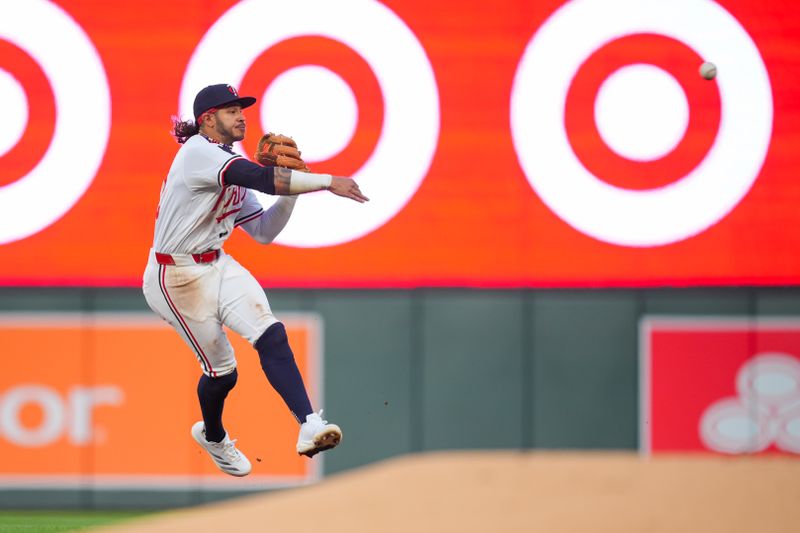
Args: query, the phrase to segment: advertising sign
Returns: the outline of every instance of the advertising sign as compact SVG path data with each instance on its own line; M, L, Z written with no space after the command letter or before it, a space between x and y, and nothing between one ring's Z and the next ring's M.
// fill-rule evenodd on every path
M689 317L669 319L650 318L643 321L641 329L640 377L640 446L643 452L689 452L708 451L726 454L759 453L761 452L800 454L800 320L772 319L749 320L733 318Z
M226 400L224 423L230 437L238 439L237 446L250 460L254 469L248 477L235 479L221 473L191 437L189 428L201 418L196 389L201 372L193 353L169 326L148 314L61 314L9 316L0 318L0 334L4 342L4 371L0 377L0 486L71 487L84 485L167 488L205 487L214 489L289 486L315 481L322 472L319 456L311 460L297 455L295 448L299 426L261 371L258 355L249 343L233 333L228 334L238 359L239 381ZM321 321L316 315L290 315L283 318L298 365L315 407L322 401Z

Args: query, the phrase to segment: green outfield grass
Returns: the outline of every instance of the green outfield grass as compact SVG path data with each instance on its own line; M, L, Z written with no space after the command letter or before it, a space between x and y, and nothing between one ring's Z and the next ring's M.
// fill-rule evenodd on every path
M57 532L77 531L86 528L142 516L145 512L117 511L0 511L0 532L50 533Z

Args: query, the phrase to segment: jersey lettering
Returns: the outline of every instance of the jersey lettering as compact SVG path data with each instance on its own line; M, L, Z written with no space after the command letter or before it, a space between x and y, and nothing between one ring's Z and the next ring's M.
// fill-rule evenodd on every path
M238 186L226 186L220 198L225 197L221 210L222 212L217 215L216 220L218 223L220 222L229 216L239 212L245 196L245 189Z

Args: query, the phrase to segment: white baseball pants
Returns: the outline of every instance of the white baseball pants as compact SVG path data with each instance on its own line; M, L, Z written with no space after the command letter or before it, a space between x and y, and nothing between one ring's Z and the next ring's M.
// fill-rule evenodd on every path
M196 263L191 255L172 255L175 264L159 264L152 249L143 279L143 293L150 308L174 328L195 353L204 373L210 377L218 377L231 373L237 367L233 349L223 329L224 325L254 344L267 328L278 321L273 314L263 289L249 272L230 256L221 251L218 259L209 263Z

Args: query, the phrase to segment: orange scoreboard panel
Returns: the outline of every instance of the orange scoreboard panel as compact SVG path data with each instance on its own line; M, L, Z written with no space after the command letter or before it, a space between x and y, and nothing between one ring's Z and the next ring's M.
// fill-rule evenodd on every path
M209 83L229 83L259 102L247 110L248 137L233 148L248 156L263 131L278 131L295 137L314 171L354 177L372 201L364 206L320 192L300 197L290 222L274 244L264 247L237 230L225 248L270 287L402 287L425 286L522 287L791 284L800 282L800 136L800 4L794 1L704 0L564 0L474 2L403 0L305 0L301 2L200 0L118 2L29 0L0 6L0 91L5 117L0 142L0 286L137 286L151 245L160 187L178 146L170 135L171 116L190 117L193 94ZM698 67L706 61L717 65L716 79L701 78Z

